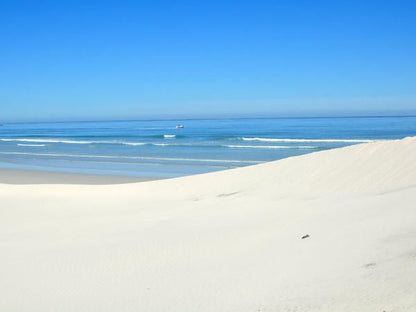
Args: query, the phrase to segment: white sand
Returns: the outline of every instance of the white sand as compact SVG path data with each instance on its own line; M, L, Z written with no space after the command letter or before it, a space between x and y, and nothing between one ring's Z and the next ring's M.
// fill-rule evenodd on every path
M45 311L144 311L176 312L215 311L346 311L350 312L371 311L416 311L416 137L399 141L377 142L320 152L255 166L196 176L167 180L122 185L0 185L0 311L10 312ZM309 238L301 239L307 233Z
M161 180L158 178L147 178L131 177L111 175L94 175L88 174L66 173L31 170L0 169L0 184L74 184L83 184L92 185L96 184L100 185L130 183L157 180Z

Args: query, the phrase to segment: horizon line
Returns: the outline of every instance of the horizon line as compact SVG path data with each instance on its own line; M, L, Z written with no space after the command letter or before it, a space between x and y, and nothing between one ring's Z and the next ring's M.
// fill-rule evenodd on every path
M393 114L391 115L326 115L304 116L264 116L242 117L199 117L191 118L193 117L161 118L155 118L115 119L93 119L89 120L85 119L79 120L72 119L64 120L60 120L52 121L54 120L34 121L20 121L4 122L0 122L0 125L11 124L36 123L57 123L86 122L123 122L146 121L167 121L190 120L205 120L238 119L302 119L335 118L387 118L412 117L416 117L416 114Z

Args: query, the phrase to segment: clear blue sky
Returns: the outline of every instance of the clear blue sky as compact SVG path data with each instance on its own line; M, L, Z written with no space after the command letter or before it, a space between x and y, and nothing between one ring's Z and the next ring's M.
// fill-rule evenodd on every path
M0 119L4 121L121 119L220 116L416 114L416 1L161 1L40 1L0 1Z

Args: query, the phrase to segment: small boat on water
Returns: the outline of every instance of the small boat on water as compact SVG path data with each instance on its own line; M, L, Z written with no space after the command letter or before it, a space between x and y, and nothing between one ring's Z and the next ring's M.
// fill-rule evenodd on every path
M178 129L182 129L185 127L181 124L177 124L175 128Z

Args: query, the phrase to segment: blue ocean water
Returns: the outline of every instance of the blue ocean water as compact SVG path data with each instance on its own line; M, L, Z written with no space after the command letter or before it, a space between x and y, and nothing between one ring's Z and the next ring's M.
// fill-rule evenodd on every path
M245 166L313 152L376 140L395 139L416 135L416 117L349 117L347 118L291 118L243 119L172 120L121 121L37 123L7 123L0 127L0 167L5 168L30 169L65 172L121 175L143 177L175 177ZM176 124L184 124L184 129L176 129Z

